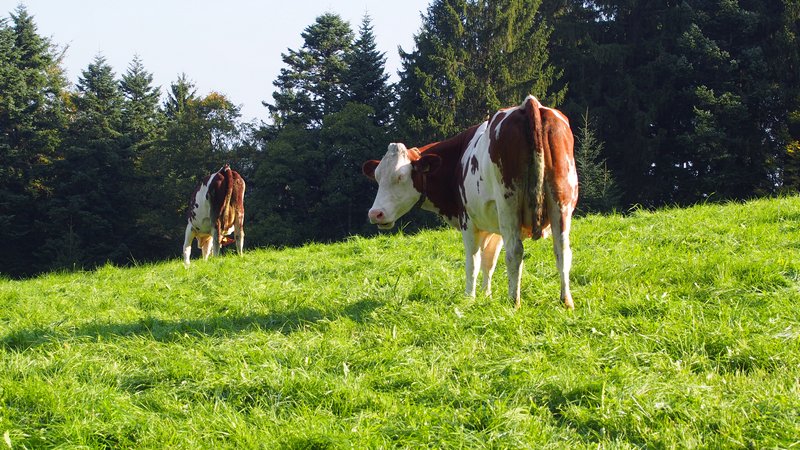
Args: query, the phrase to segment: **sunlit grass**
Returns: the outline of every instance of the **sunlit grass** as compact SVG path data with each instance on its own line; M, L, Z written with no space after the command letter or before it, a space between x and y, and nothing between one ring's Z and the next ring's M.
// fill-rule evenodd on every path
M127 269L108 266L89 273L53 274L26 281L0 281L0 448L86 447L91 448L347 448L351 447L594 448L789 448L800 443L800 198L789 198L577 219L573 229L575 312L560 306L551 242L527 242L520 312L508 302L502 257L494 279L494 298L463 296L463 257L459 233L449 229L409 236L392 235L284 250L248 250L243 257L225 256L183 268L179 260Z

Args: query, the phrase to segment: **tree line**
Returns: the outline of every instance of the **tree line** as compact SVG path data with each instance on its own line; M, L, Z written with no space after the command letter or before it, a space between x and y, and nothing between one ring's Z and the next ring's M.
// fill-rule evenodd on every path
M623 210L632 205L651 207L768 195L800 188L800 4L793 0L687 0L683 1L583 0L433 0L424 13L412 49L400 49L399 81L391 83L368 16L355 29L334 12L321 15L301 32L303 46L282 53L283 68L275 80L273 97L264 101L266 120L259 124L243 122L236 106L220 93L199 94L187 74L172 82L163 94L139 57L119 76L101 56L90 62L73 86L65 78L59 46L38 33L33 15L21 6L0 22L0 235L6 245L0 256L0 273L9 277L27 276L49 270L90 268L105 263L126 264L178 257L189 195L201 178L228 163L245 177L247 246L287 246L375 233L365 218L376 188L359 172L362 161L382 156L389 141L418 145L449 137L502 107L516 105L529 93L567 113L573 124L582 195L578 206L582 212ZM412 214L412 228L437 224L434 216Z

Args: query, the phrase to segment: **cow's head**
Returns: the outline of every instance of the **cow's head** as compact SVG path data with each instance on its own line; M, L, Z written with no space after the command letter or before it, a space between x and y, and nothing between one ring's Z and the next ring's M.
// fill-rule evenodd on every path
M417 202L422 198L424 187L423 178L437 169L441 162L440 156L431 154L422 156L415 148L407 149L403 143L393 143L388 145L388 150L381 161L371 160L364 163L362 169L364 175L378 182L378 191L373 205L368 214L370 222L377 225L381 229L391 229L397 220L412 209Z

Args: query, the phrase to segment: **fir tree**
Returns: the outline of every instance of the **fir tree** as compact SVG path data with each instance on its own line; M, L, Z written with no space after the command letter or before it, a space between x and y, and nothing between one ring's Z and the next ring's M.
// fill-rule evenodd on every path
M124 146L121 138L123 97L112 69L99 55L82 73L72 100L76 108L75 116L69 126L64 144L64 159L57 164L59 181L49 212L49 222L53 227L44 249L49 255L54 267L90 267L109 261L123 264L130 254L126 242L133 221L129 209L119 206L130 204L121 185L132 171L132 160L130 152Z
M391 117L391 107L393 103L393 94L391 88L387 83L389 75L385 73L385 65L386 61L385 54L378 51L374 35L370 17L365 15L360 26L359 35L353 46L353 50L348 59L348 66L345 78L345 83L348 94L348 101L370 106L374 112L374 121L376 125L381 126L389 124Z
M300 50L289 49L287 53L282 54L283 61L287 67L283 68L273 84L279 89L273 94L274 104L265 104L268 108L274 125L279 128L290 123L295 123L303 126L318 127L326 115L340 110L347 100L344 83L347 70L347 62L352 51L353 35L350 25L335 14L327 13L321 16L301 34L305 42Z
M48 234L42 219L48 208L47 204L54 190L53 163L59 158L58 151L66 122L65 89L66 83L60 63L60 56L49 40L39 35L33 17L20 5L8 20L0 20L0 237L5 242L4 257L0 257L0 273L17 276L29 274L43 269L47 261L39 257L41 246Z
M609 212L619 206L619 198L620 194L613 177L602 157L604 144L596 138L595 132L587 111L582 117L583 125L576 132L575 158L579 179L579 190L580 194L578 206L578 210L582 212Z
M550 92L550 86L560 74L548 61L547 46L550 30L538 15L539 0L504 0L500 1L436 0L429 7L420 31L415 37L416 48L412 53L401 52L403 68L400 74L400 124L404 132L423 142L450 136L482 120L501 107L519 104L528 94L536 94L545 104L556 105L563 99L564 91Z

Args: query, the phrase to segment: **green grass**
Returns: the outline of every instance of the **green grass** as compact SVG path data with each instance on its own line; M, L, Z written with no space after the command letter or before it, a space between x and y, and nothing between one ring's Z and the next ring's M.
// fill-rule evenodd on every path
M514 311L506 296L505 268L501 258L494 282L495 297L464 298L461 235L451 229L410 236L392 235L284 250L250 250L242 257L224 256L184 268L179 260L127 269L107 266L93 272L49 275L26 281L0 281L0 448L453 448L800 448L800 197L786 198L580 219L573 224L573 288L575 312L562 309L550 242L527 242L521 311Z

